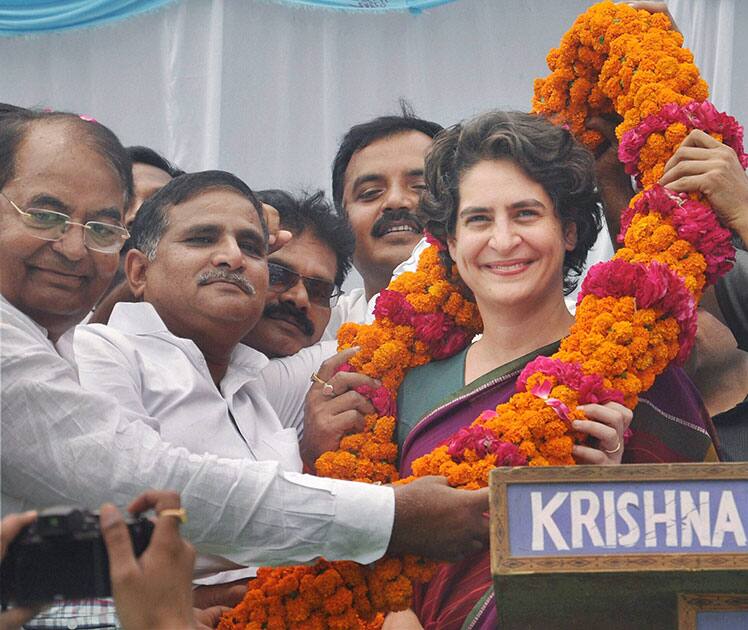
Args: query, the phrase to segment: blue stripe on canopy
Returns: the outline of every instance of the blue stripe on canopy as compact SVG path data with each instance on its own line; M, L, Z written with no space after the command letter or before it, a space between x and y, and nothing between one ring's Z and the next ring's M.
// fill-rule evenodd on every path
M109 22L126 18L167 5L175 0L1 0L0 5L0 34L10 35L40 33L95 26Z
M176 0L1 0L0 5L0 35L16 35L40 33L96 26L109 22L126 18L167 5ZM454 1L455 0L276 0L283 4L361 12L409 11L415 13Z

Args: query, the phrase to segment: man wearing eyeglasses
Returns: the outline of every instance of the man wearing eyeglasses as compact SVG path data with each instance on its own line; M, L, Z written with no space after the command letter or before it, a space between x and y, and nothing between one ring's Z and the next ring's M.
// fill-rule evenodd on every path
M93 167L95 152L78 145L70 149L64 161L45 148L60 144L59 131L53 124L38 124L28 131L24 142L18 149L12 172L0 174L0 181L4 181L0 203L6 207L0 220L0 282L3 296L17 308L30 315L48 331L54 341L84 317L98 297L106 289L117 266L117 253L129 235L122 222L123 207L127 199L121 182L132 182L129 164L106 145L107 136L103 132L97 140L106 151L108 169ZM83 189L71 190L70 180L75 171L87 171Z
M335 306L345 277L350 268L354 245L354 237L346 221L335 214L332 208L325 200L323 192L295 197L283 190L268 190L257 193L258 198L278 211L281 228L290 231L293 236L291 241L268 257L269 285L263 316L242 342L270 357L290 356L319 341L330 318L331 308ZM330 353L335 349L332 343Z
M2 511L11 512L62 504L97 505L107 500L125 506L134 494L148 488L171 487L179 491L190 517L182 532L197 546L241 563L289 563L309 561L318 556L371 562L385 553L411 552L446 559L459 558L466 548L486 543L488 526L481 515L487 508L487 493L449 489L442 478L425 478L404 486L388 488L285 472L279 462L224 458L209 452L202 442L193 451L174 445L141 416L118 403L113 396L82 389L74 368L61 357L54 343L84 317L111 280L118 261L114 240L103 236L96 223L119 228L132 190L131 164L122 146L110 131L94 121L69 114L0 110L0 339L2 447ZM230 302L244 290L230 273L227 283L210 275L202 280L211 292L232 292ZM55 225L62 219L31 213L31 209L65 214L63 227L39 228L42 219ZM213 357L202 357L210 371ZM212 235L192 234L198 241Z

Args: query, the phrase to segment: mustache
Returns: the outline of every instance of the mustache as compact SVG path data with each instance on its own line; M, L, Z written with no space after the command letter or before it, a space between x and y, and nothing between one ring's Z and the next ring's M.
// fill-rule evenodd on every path
M423 222L413 213L405 209L401 209L388 212L379 218L374 224L371 232L374 237L379 237L383 235L396 223L401 223L404 221L410 223L420 232L424 229Z
M301 330L305 336L312 336L314 332L314 326L305 313L297 308L292 304L288 302L275 302L267 305L263 312L263 317L278 318L289 318L293 320Z
M198 285L201 286L209 284L213 282L222 281L230 283L235 285L242 289L246 294L251 296L257 293L255 288L242 274L235 272L230 272L218 270L202 272L198 279Z

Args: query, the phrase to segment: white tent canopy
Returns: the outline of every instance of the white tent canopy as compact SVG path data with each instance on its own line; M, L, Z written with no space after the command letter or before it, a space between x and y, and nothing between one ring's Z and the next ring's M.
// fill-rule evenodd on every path
M186 170L221 168L237 173L254 188L330 188L330 165L341 136L351 125L398 109L398 98L408 99L419 115L446 125L488 108L529 110L534 78L548 74L544 57L590 2L583 0L461 0L419 13L357 13L296 7L265 0L182 0L161 10L98 28L22 38L0 38L0 101L87 113L111 127L125 143L150 145ZM716 106L748 123L748 83L741 59L748 57L748 3L735 0L671 0L669 6L711 89Z

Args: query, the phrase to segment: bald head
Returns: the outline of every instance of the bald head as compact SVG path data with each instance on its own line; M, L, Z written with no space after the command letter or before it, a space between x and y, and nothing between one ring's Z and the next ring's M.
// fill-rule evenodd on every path
M87 314L110 283L117 267L118 251L98 248L93 231L80 227L90 223L122 229L125 205L132 192L132 178L129 158L114 134L103 126L70 114L55 114L20 111L0 115L0 290L7 301L47 330L50 339L55 340ZM69 222L59 231L53 230L60 217Z
M17 154L25 138L33 127L40 131L46 127L46 134L53 142L78 144L89 148L99 155L115 177L119 180L123 191L123 205L127 207L133 194L132 166L129 156L113 132L103 125L91 119L82 118L74 113L37 111L19 108L8 110L0 109L0 190L15 176Z

